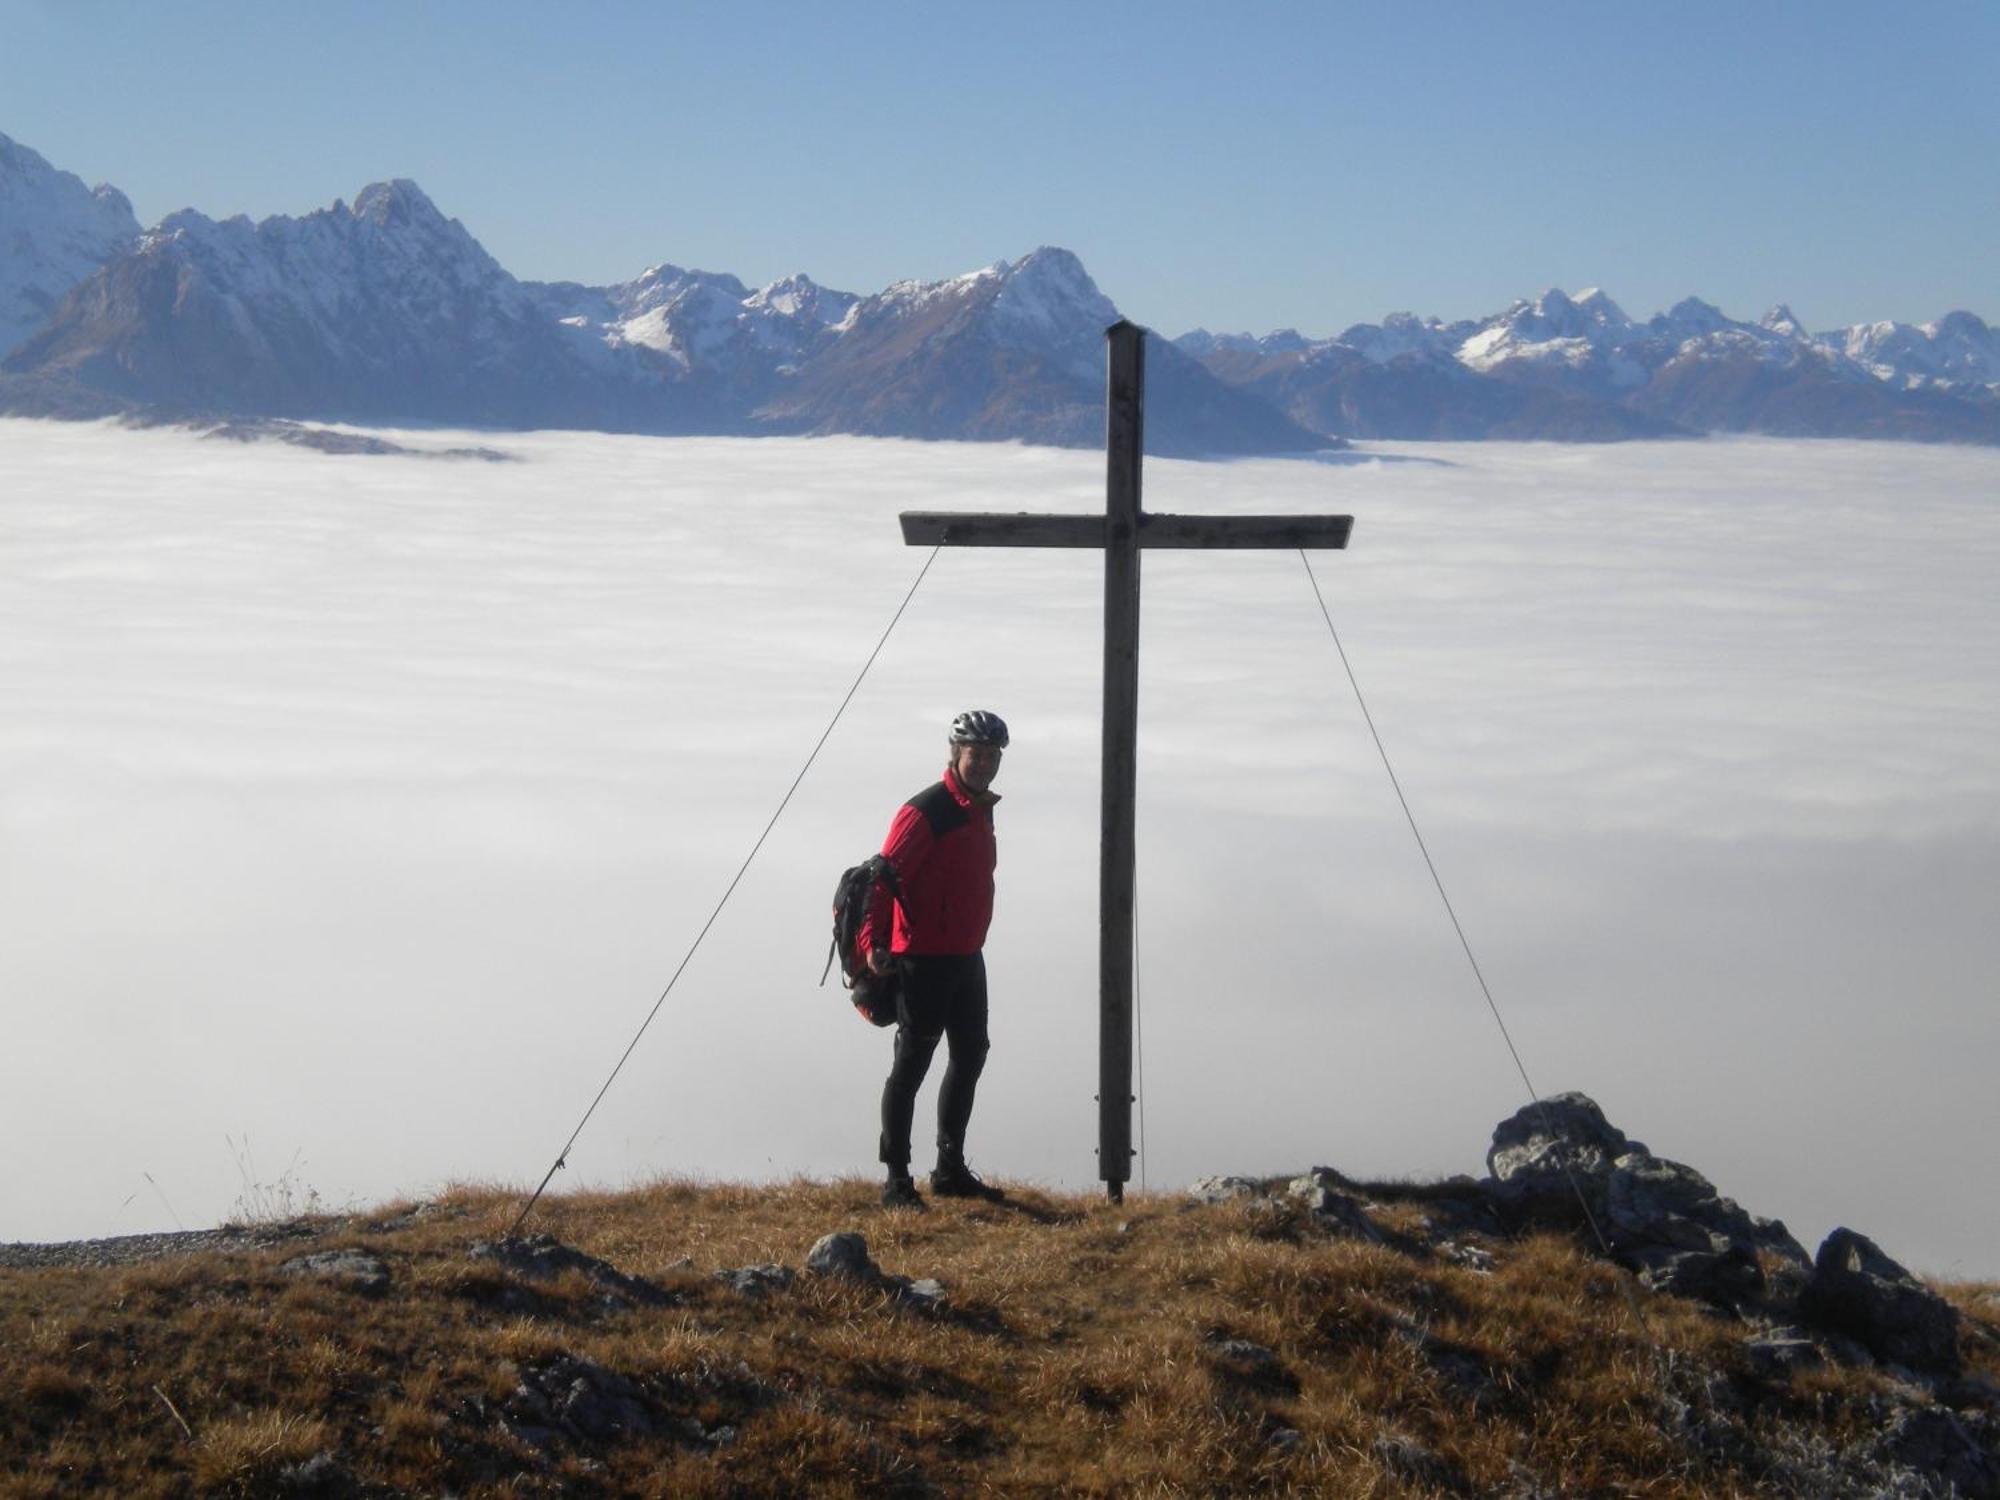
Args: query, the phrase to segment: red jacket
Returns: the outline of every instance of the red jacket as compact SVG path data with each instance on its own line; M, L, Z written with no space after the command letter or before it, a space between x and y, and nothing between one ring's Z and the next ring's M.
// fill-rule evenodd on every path
M992 817L996 794L973 795L948 767L941 782L912 798L896 813L881 851L896 872L901 897L893 903L890 951L923 955L961 955L981 951L992 918L997 850ZM880 946L892 903L886 890L878 886L857 944L864 955Z

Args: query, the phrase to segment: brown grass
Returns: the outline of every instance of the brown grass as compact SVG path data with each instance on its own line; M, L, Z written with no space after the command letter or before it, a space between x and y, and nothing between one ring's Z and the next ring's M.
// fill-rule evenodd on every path
M675 1182L548 1202L531 1226L668 1290L672 1306L610 1308L583 1274L531 1285L466 1248L505 1232L516 1204L496 1193L461 1189L413 1228L369 1233L362 1220L330 1221L317 1248L362 1247L389 1264L393 1287L378 1297L279 1272L287 1252L190 1257L113 1270L0 1271L0 1494L277 1494L323 1453L350 1494L725 1496L918 1494L1415 1496L1443 1491L1698 1497L1757 1493L1759 1475L1688 1441L1673 1413L1744 1376L1743 1328L1675 1299L1645 1297L1639 1322L1629 1282L1558 1235L1494 1243L1491 1275L1393 1248L1328 1240L1286 1211L1136 1197L1122 1206L1024 1191L1013 1205L939 1205L923 1216L879 1211L871 1184L798 1182L760 1189ZM501 1421L525 1376L563 1354L592 1362L636 1385L661 1430L647 1436L536 1437ZM812 1240L832 1229L861 1229L884 1270L944 1281L948 1310L925 1316L879 1290L800 1277L790 1291L750 1300L714 1281L713 1270L769 1260L800 1267ZM1800 1373L1742 1422L1806 1422L1838 1443L1864 1428L1880 1374L1829 1366ZM1991 1287L1945 1288L1978 1327L2000 1318ZM1999 1340L1971 1333L1966 1351L1975 1369L2000 1376ZM1276 1356L1267 1366L1229 1354L1226 1342L1247 1339Z

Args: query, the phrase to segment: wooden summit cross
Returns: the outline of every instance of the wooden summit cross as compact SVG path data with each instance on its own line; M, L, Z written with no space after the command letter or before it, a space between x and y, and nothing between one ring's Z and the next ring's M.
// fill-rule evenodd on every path
M1103 547L1106 557L1104 682L1101 791L1099 1165L1111 1201L1120 1203L1134 1153L1131 1144L1136 745L1141 548L1345 548L1352 525L1351 516L1256 515L1224 516L1147 514L1140 507L1144 396L1143 329L1123 319L1107 329L1107 509L1104 517L1053 514L903 512L899 521L909 545Z

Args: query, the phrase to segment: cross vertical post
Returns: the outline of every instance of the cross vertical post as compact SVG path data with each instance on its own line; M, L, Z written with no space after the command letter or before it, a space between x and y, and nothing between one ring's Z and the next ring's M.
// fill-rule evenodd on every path
M1099 1173L1111 1202L1120 1202L1132 1159L1133 996L1136 752L1140 610L1140 521L1144 394L1144 329L1122 319L1107 330L1107 513L1104 536L1105 576L1100 909Z

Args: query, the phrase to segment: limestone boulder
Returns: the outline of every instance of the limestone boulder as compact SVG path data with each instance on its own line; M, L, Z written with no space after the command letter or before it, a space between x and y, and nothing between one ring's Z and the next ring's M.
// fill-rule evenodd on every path
M1822 1244L1801 1300L1801 1311L1822 1326L1856 1340L1877 1358L1928 1374L1956 1375L1961 1369L1959 1313L1865 1236L1846 1228L1835 1229Z
M359 1249L343 1249L297 1256L286 1261L279 1268L282 1274L324 1280L352 1291L368 1294L378 1294L387 1290L391 1280L389 1268L379 1257Z
M873 1284L882 1281L882 1272L869 1255L865 1237L856 1232L835 1232L823 1236L813 1244L807 1255L806 1270L815 1275L848 1279Z
M1493 1196L1518 1211L1574 1215L1579 1193L1595 1214L1601 1209L1606 1181L1619 1157L1646 1150L1610 1123L1594 1100L1579 1092L1566 1092L1526 1105L1496 1127L1486 1159Z
M598 1289L602 1304L608 1308L669 1305L677 1300L669 1291L643 1278L626 1274L604 1261L562 1243L546 1233L528 1237L476 1242L467 1248L469 1258L492 1261L527 1281L545 1283L572 1272L582 1275Z
M1648 1287L1734 1309L1773 1302L1790 1306L1804 1282L1810 1259L1782 1223L1749 1214L1691 1166L1654 1155L1611 1123L1590 1097L1572 1091L1527 1106L1496 1127L1488 1158L1490 1193L1503 1210L1515 1216L1583 1223L1586 1211L1615 1257L1638 1273Z
M1261 1194L1261 1186L1254 1178L1229 1175L1214 1175L1200 1178L1193 1182L1188 1189L1189 1197L1198 1203L1211 1205L1254 1198Z
M1320 1167L1290 1182L1286 1189L1287 1196L1300 1201L1307 1207L1316 1225L1336 1238L1350 1238L1372 1243L1383 1243L1383 1235L1368 1213L1366 1202L1361 1196L1348 1190L1344 1179L1329 1168Z

